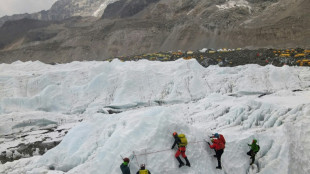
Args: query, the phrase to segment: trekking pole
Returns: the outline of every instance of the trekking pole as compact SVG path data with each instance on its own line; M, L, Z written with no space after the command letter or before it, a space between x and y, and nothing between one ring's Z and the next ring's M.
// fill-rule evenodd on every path
M122 159L123 161L124 159L124 158L121 154L120 156ZM131 167L129 165L130 161L128 163L128 167Z
M132 157L129 162L128 165L128 167L130 167L130 163L133 159L135 156L133 154Z
M133 155L136 159L136 161L139 169L140 166L136 155L135 156L135 152L133 150Z
M145 160L145 165L147 165L147 155L145 155L145 159L146 161ZM145 149L145 154L147 153L147 149Z

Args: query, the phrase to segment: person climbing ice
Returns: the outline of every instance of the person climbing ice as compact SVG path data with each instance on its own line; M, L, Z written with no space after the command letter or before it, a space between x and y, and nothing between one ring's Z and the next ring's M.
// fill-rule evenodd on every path
M216 169L222 169L221 161L221 157L224 152L225 144L224 145L223 141L220 140L216 138L215 139L211 139L212 144L213 142L212 146L208 141L209 146L211 149L215 149L216 153L215 157L217 158L218 162L218 167L217 165Z
M226 143L226 141L223 135L221 134L215 133L214 135L209 138L216 138L220 141L225 145ZM214 157L217 157L215 154ZM216 152L216 151L214 148L215 152Z
M179 163L179 167L180 167L184 166L184 162L179 158L180 154L181 154L183 158L184 158L186 162L186 166L190 167L190 163L185 153L186 152L187 140L184 134L180 134L178 135L176 131L175 133L174 131L173 136L175 140L173 144L171 149L174 149L175 145L178 145L178 149L175 155L175 157L178 161Z
M151 172L145 168L145 164L141 164L140 166L140 170L135 174L151 174Z
M223 135L218 133L216 133L210 138L216 138L221 141L225 146L226 142L226 141Z
M127 158L127 157L123 159L123 162L120 166L120 168L122 172L122 174L130 174L130 169L128 165L130 161L129 158Z
M255 139L253 139L252 144L248 144L249 147L250 145L250 149L251 148L249 152L247 152L247 155L251 156L252 162L249 164L251 165L253 164L255 160L255 156L260 149L260 147L261 146L257 145L257 140Z

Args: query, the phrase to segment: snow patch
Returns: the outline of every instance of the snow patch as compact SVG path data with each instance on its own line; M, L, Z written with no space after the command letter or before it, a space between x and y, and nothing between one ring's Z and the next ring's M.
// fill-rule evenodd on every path
M225 3L221 5L215 5L221 10L226 10L231 8L240 7L245 7L249 9L251 9L251 7L248 2L249 1L243 0L230 0Z
M102 3L99 7L93 14L93 16L97 17L101 17L103 15L104 11L109 4L119 1L120 0L106 0L106 1Z

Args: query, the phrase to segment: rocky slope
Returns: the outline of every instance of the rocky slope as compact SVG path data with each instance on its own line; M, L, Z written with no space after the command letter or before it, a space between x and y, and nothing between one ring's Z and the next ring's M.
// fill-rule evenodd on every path
M243 47L253 48L264 47L310 47L310 19L308 12L310 5L307 0L265 0L261 1L255 0L181 0L119 0L107 6L100 20L93 18L70 18L60 22L21 32L18 37L5 42L1 40L0 62L11 62L17 60L38 60L49 63L54 62L69 62L75 60L102 60L110 57L140 54L149 52L173 50L196 50L204 47L213 48L219 48L226 47L230 48ZM29 33L34 36L40 35L42 39L28 38ZM7 35L2 26L0 30L0 37ZM64 17L67 13L61 13Z

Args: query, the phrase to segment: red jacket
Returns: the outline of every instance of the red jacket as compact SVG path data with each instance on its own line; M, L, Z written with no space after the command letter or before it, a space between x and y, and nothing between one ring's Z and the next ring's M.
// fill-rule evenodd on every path
M221 134L219 134L219 139L222 143L226 144L226 141L223 135ZM212 138L218 138L214 136L213 136Z
M219 139L225 146L226 142L226 141L223 135L221 134L219 134Z
M213 142L213 144L209 146L211 147L209 148L214 148L216 150L220 150L225 148L225 144L219 140L218 139L214 139Z

